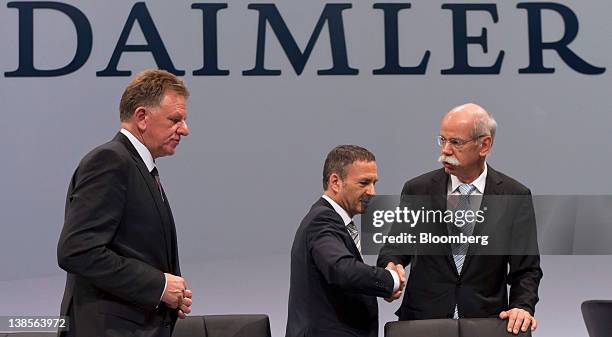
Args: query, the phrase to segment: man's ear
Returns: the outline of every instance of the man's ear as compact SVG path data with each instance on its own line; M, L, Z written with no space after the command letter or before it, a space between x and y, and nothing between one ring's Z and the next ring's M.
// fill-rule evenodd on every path
M491 136L483 136L481 142L481 150L480 148L479 155L482 157L484 157L491 153L492 144L493 140Z
M340 192L341 184L342 180L341 182L340 176L336 173L332 173L329 178L328 183L328 189L329 189L335 193L335 194Z
M141 106L140 106L135 109L132 117L134 121L138 128L142 131L146 130L146 125L147 125L146 121L148 117L147 111L145 107Z

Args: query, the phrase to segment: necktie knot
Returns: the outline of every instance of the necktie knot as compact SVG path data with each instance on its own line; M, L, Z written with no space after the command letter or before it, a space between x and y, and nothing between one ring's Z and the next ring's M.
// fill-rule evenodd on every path
M349 229L349 233L350 231L352 235L353 232L357 232L357 230L356 226L352 220L350 223L345 226Z
M472 184L463 184L459 186L458 189L462 196L463 195L471 195L476 189L476 187Z

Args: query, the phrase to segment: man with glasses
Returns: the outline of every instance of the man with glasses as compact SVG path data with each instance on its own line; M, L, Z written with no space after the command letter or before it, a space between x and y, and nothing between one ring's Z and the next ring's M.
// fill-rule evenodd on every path
M492 148L497 124L491 115L477 104L465 104L450 110L442 120L437 141L440 148L439 161L444 167L407 181L402 190L402 202L417 196L427 196L431 201L430 206L441 210L462 209L480 210L487 195L508 195L506 206L488 215L510 225L494 229L506 235L513 246L517 240L517 232L527 233L533 244L531 249L520 248L516 250L491 255L473 254L475 248L461 243L449 244L449 249L440 254L427 255L399 252L389 245L381 250L377 265L391 268L399 264L406 267L410 264L410 273L402 305L396 313L401 320L448 318L453 319L495 317L508 320L507 330L517 335L519 331L536 330L537 322L533 316L538 297L539 282L542 276L535 238L535 218L529 189L513 179L495 170L487 164L486 159ZM440 227L450 236L454 232L469 235L482 231L481 225L473 221L463 226L447 222ZM519 242L517 246L528 247Z

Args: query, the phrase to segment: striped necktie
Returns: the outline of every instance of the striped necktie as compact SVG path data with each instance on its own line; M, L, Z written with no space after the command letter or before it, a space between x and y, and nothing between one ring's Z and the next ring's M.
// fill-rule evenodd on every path
M361 249L359 233L353 221L350 222L350 223L346 225L346 227L349 233L358 249L361 254Z
M460 210L465 211L471 209L470 195L477 189L473 184L463 184L458 187L458 191L462 194L458 196L457 203L455 210ZM462 269L469 246L469 243L464 243L451 244L453 257L458 274L461 274ZM449 234L455 235L459 235L462 233L467 236L472 235L474 228L474 222L466 222L463 224L450 225ZM454 310L453 319L458 319L459 317L458 306L456 305Z
M160 179L158 171L156 167L155 166L151 172L150 172L153 177L154 177L156 184L157 187L160 193L163 202L164 200L165 202L164 197L163 190Z

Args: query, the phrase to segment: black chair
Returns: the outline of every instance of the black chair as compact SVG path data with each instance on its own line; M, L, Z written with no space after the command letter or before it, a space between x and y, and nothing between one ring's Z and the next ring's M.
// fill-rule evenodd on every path
M5 333L7 334L0 333L0 337L56 337L58 333L52 332L17 332L13 333Z
M183 320L178 320L174 330L173 337L271 337L270 326L268 315L208 315L206 316L190 316ZM0 333L0 337L56 337L57 333L41 332L31 332L27 333L10 333L6 334Z
M432 319L430 320L417 320L405 321L389 322L385 324L384 335L386 337L457 337L459 329L458 320L444 319Z
M508 337L517 336L506 331L507 321L495 318L467 318L458 320L448 319L416 320L410 321L388 322L385 326L385 337ZM531 337L531 331L519 332L518 336L527 337Z
M582 303L581 308L582 313L588 333L590 337L608 337L612 336L612 300L589 300Z
M173 337L271 337L270 326L268 315L207 315L205 316L189 316L183 320L178 320L174 330Z
M514 336L531 337L532 335L530 329L526 332L519 331L518 336L507 332L507 327L508 321L495 318L474 318L470 319L459 319L459 336L468 337L507 337Z

